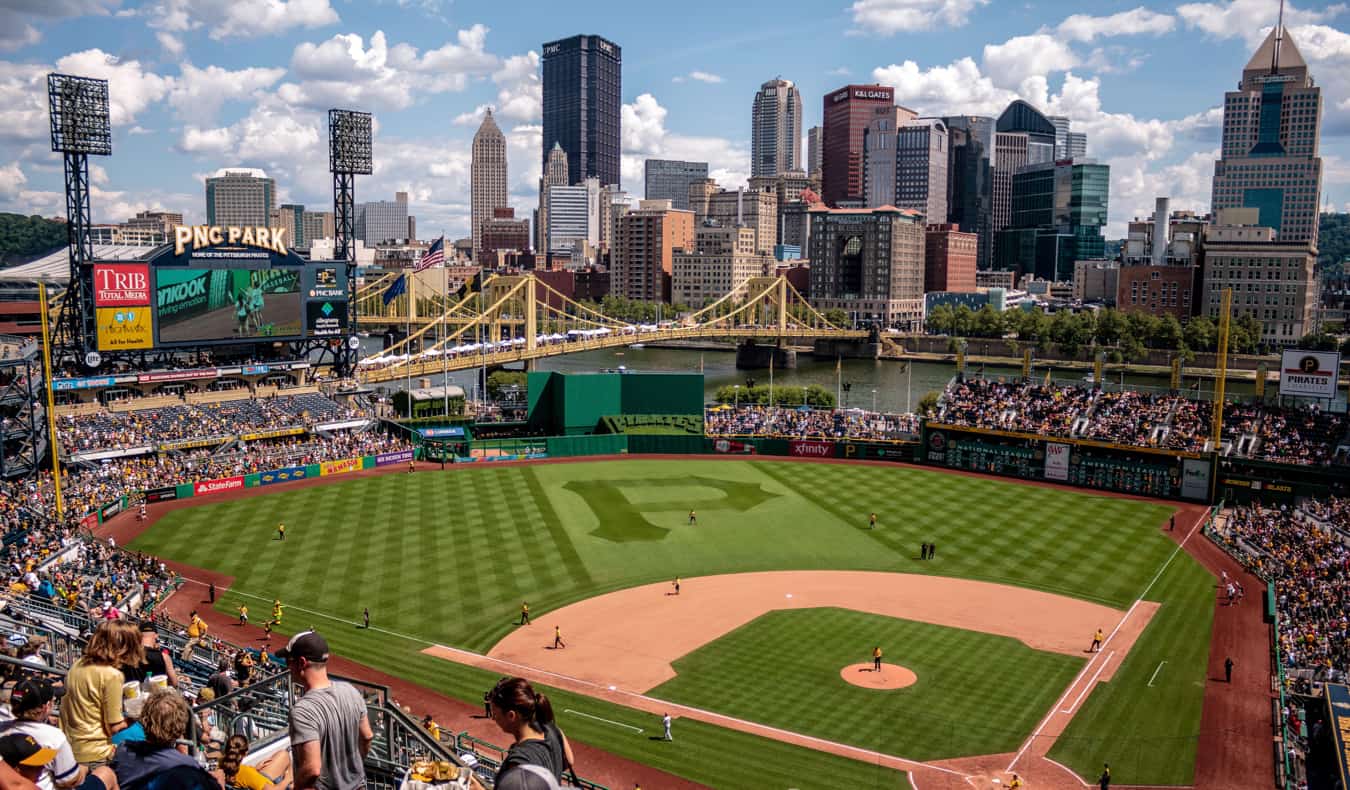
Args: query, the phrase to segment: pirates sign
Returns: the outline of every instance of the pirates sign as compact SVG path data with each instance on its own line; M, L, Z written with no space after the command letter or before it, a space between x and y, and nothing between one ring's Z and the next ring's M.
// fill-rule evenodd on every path
M1337 397L1338 379L1341 355L1337 352L1311 351L1294 349L1283 351L1280 378L1280 396L1308 397L1332 400Z

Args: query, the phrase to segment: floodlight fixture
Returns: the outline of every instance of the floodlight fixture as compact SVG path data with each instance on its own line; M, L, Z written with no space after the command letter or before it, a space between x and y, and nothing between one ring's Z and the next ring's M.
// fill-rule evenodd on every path
M112 154L108 82L104 80L63 74L51 73L48 77L51 141L53 151L67 154L108 155Z
M329 109L330 146L330 171L335 174L357 174L368 175L372 173L372 115L368 113L350 110Z

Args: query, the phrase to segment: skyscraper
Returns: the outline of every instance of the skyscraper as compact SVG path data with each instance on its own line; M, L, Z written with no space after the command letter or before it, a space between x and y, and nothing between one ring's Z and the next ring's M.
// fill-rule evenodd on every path
M821 178L822 171L823 137L823 129L819 126L813 126L808 130L807 155L806 170L809 177L817 180Z
M870 209L832 209L819 205L811 207L810 258L811 303L820 310L838 308L847 311L852 322L870 323L912 331L922 326L924 303L924 267L925 227L922 217L916 212L889 207Z
M471 158L471 234L474 261L481 264L480 255L482 248L482 229L485 222L494 216L494 209L505 207L507 203L507 158L505 137L497 125L489 108L485 113L483 120L473 139Z
M693 182L708 178L708 163L671 160L649 159L644 162L644 191L645 199L654 200L670 200L674 209L689 210L689 187Z
M945 224L948 211L946 194L948 175L948 130L940 119L925 118L908 121L897 128L896 151L896 169L895 206L923 212L929 224Z
M752 106L752 151L751 176L777 176L784 172L801 169L800 153L802 112L801 95L791 81L776 78L762 84L755 96Z
M994 158L992 164L992 208L990 226L991 233L995 234L1009 226L1012 216L1012 187L1013 175L1022 167L1029 163L1028 154L1029 141L1026 132L1007 132L995 131L994 136Z
M1075 261L1104 258L1104 241L1102 230L1107 220L1109 193L1109 166L1094 162L1062 160L1029 164L1020 168L1011 180L1011 217L1009 226L996 235L995 268L1034 275L1041 280L1067 281L1072 279Z
M621 47L597 35L577 35L543 45L542 85L543 135L541 159L546 166L549 153L556 142L566 154L571 183L576 184L589 177L598 177L603 185L620 184L621 108Z
M275 181L267 176L263 170L251 168L226 168L207 178L205 186L207 225L216 226L268 226L275 205Z
M550 187L569 186L568 162L565 151L555 142L546 161L543 175L539 183L539 206L535 218L536 249L545 254L549 253L548 236L548 196Z
M616 219L611 262L611 285L613 293L632 299L651 301L669 301L674 250L688 250L694 245L694 216L692 212L672 209L666 200L642 201L639 208Z
M378 201L356 204L355 235L368 247L391 241L407 240L409 226L407 192L397 192L394 201Z
M1055 128L1054 159L1081 159L1086 157L1086 133L1071 131L1071 120L1063 116L1048 116L1047 119Z
M864 184L864 133L869 123L877 116L895 112L893 88L877 85L848 85L825 96L823 100L822 169L822 199L827 205L836 206L842 203L861 203L865 201Z
M1026 164L1033 164L1055 161L1056 155L1056 127L1043 113L1021 99L1012 102L999 117L996 124L996 131L1002 133L1023 133L1027 136L1026 155Z
M1320 88L1315 86L1307 66L1288 31L1276 25L1243 70L1239 89L1225 94L1221 157L1215 164L1211 207L1216 214L1224 208L1258 208L1258 225L1274 229L1280 242L1306 242L1316 248L1322 164L1319 154L1320 121L1322 108Z
M974 233L977 238L977 268L984 271L990 268L993 242L991 232L993 196L992 187L992 160L994 156L994 118L979 116L954 116L943 119L949 129L948 222L958 225L963 231Z

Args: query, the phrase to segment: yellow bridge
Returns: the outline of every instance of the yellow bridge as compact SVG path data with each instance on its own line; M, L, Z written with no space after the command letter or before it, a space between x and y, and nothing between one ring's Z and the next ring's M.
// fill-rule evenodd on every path
M638 323L615 319L572 299L529 274L487 277L481 290L454 301L448 294L436 293L429 298L406 292L384 302L398 275L388 274L359 288L356 295L359 326L370 331L405 324L419 326L403 340L380 353L358 361L358 379L374 383L486 366L495 366L584 351L651 342L712 338L761 339L771 344L785 339L812 340L818 338L865 339L869 332L838 327L809 305L784 277L754 277L740 289L695 312L672 321Z

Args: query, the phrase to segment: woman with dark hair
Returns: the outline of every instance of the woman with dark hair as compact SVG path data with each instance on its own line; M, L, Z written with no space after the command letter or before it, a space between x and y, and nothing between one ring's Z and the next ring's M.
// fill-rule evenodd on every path
M573 769L573 754L565 735L558 729L550 702L546 696L536 692L528 681L521 677L502 678L488 694L492 720L503 732L512 736L513 742L498 772L498 782L522 765L531 764L547 768L559 781L565 771Z

